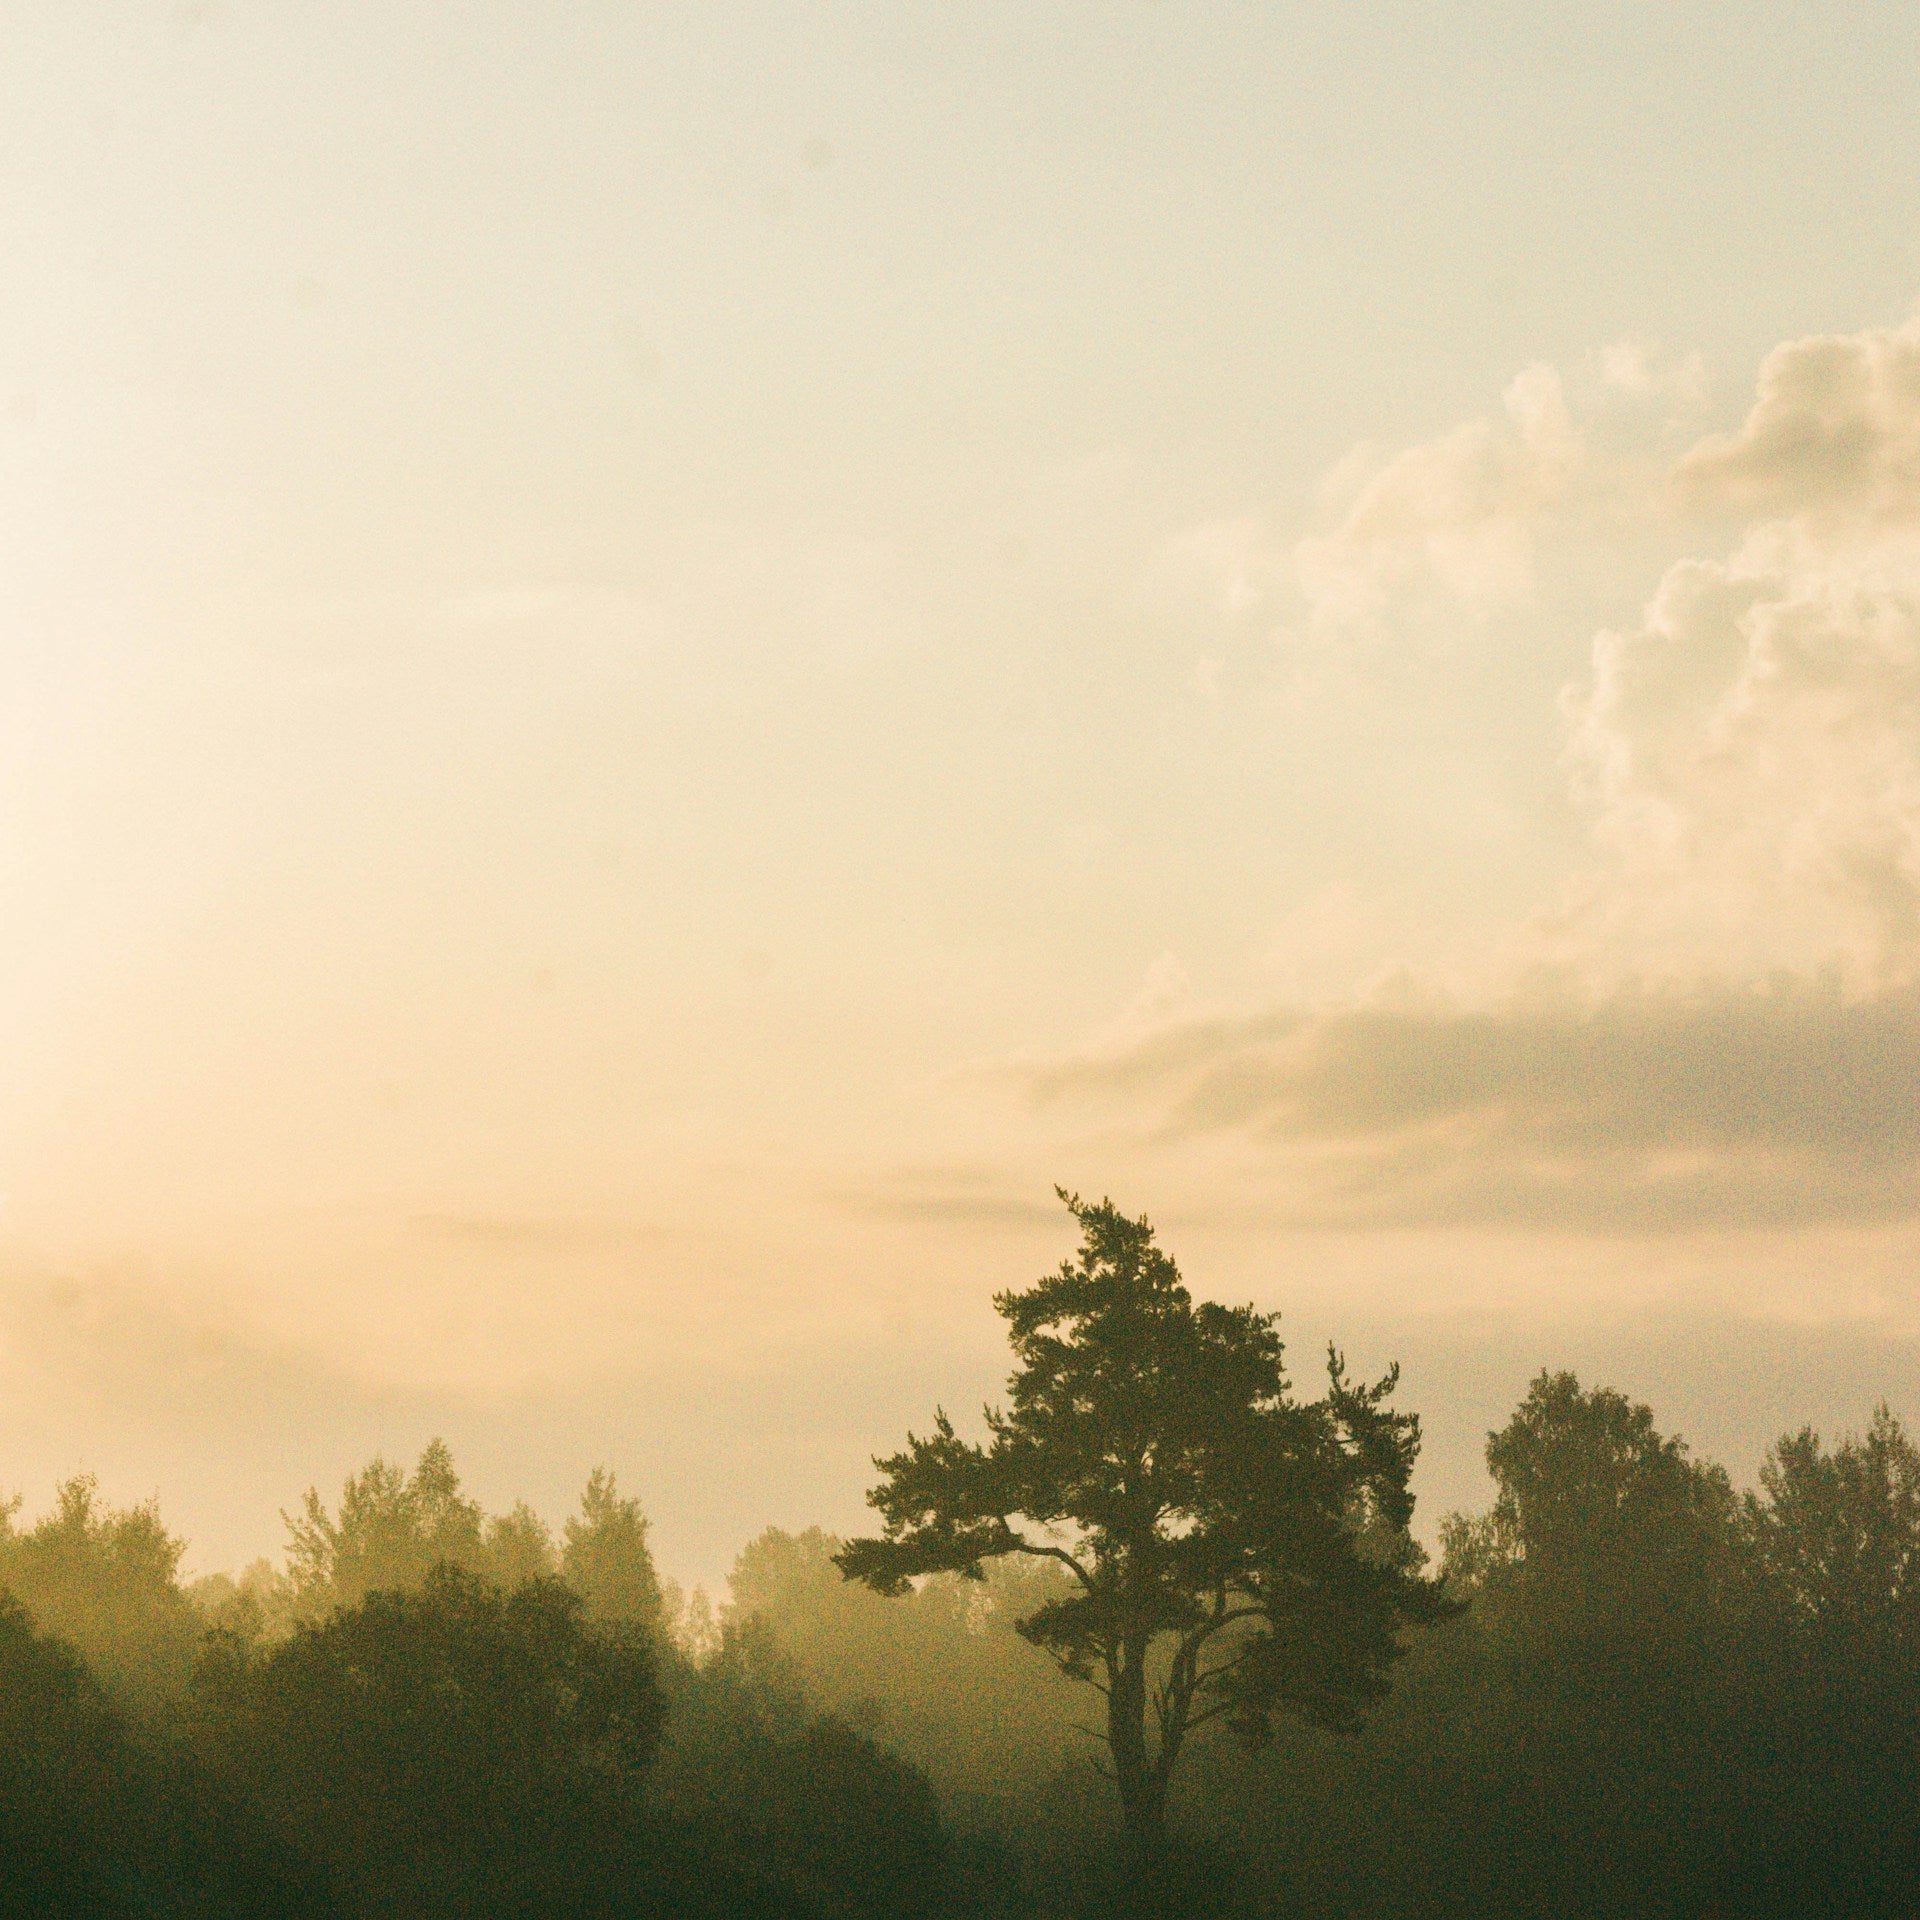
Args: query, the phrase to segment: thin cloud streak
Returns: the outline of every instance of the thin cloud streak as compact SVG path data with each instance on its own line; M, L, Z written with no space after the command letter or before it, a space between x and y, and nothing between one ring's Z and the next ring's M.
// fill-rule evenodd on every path
M1033 1107L1099 1112L1167 1142L1238 1135L1273 1155L1302 1224L1517 1224L1639 1231L1920 1217L1920 995L1853 1002L1834 988L1791 985L1622 994L1599 1004L1520 999L1485 1008L1356 1006L1315 1013L1267 1011L1175 1021L1108 1047L1006 1069Z

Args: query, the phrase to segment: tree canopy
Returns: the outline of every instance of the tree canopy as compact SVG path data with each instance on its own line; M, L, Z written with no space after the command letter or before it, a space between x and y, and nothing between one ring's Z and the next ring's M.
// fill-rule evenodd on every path
M553 1855L632 1821L665 1713L652 1651L638 1635L590 1629L577 1596L556 1579L540 1578L508 1591L444 1562L416 1590L380 1590L260 1653L230 1639L211 1646L197 1679L207 1743L252 1790L269 1798L306 1853L329 1863L345 1882L384 1878L412 1887L422 1912L460 1911L459 1888L474 1880L499 1882L536 1867L549 1884Z
M111 1694L128 1704L148 1704L185 1685L200 1624L176 1577L185 1544L167 1530L153 1501L118 1510L102 1501L93 1478L80 1474L59 1485L52 1510L26 1529L14 1524L19 1498L0 1503L0 1584L29 1609L37 1625L79 1648Z
M648 1541L648 1523L639 1500L622 1494L611 1470L594 1468L583 1490L579 1510L565 1521L558 1545L543 1518L522 1500L503 1514L490 1515L464 1490L448 1446L437 1438L425 1446L412 1473L380 1456L347 1478L335 1511L310 1487L298 1513L283 1515L289 1532L285 1608L294 1620L319 1621L335 1608L356 1606L375 1591L417 1590L436 1566L451 1564L508 1590L558 1574L581 1599L588 1619L605 1624L625 1622L657 1637L665 1632L665 1606Z
M1880 1661L1896 1660L1910 1668L1920 1651L1920 1454L1885 1404L1879 1406L1866 1434L1826 1449L1810 1427L1781 1438L1760 1471L1764 1498L1749 1494L1745 1507L1763 1565L1791 1627L1823 1648L1844 1648L1850 1660L1869 1649Z
M638 1499L620 1494L614 1474L602 1467L593 1470L582 1493L580 1511L564 1523L560 1566L565 1579L581 1597L590 1620L629 1622L653 1634L663 1630L664 1608L662 1591L648 1543L648 1523Z
M1338 1353L1329 1351L1327 1393L1312 1402L1292 1397L1275 1314L1194 1300L1146 1221L1061 1193L1083 1236L1079 1254L1029 1289L995 1296L1017 1360L1005 1409L986 1409L987 1444L962 1439L942 1409L930 1433L876 1464L884 1477L868 1498L883 1518L883 1534L850 1542L837 1557L844 1575L896 1595L918 1576L949 1571L979 1579L985 1561L1011 1555L1056 1562L1070 1582L1021 1621L1019 1631L1106 1698L1105 1741L1129 1832L1150 1846L1163 1830L1170 1781L1186 1739L1211 1721L1225 1721L1250 1745L1266 1741L1278 1711L1345 1730L1384 1692L1403 1624L1439 1618L1448 1608L1408 1533L1418 1420L1390 1407L1396 1372L1371 1385L1350 1382Z

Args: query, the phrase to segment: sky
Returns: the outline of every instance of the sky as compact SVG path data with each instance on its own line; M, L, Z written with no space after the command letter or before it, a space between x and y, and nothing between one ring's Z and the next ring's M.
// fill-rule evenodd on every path
M1463 3L739 4L0 0L0 1480L37 1512L75 1469L121 1500L155 1494L202 1571L280 1548L282 1506L444 1433L481 1497L561 1513L599 1462L646 1502L666 1569L713 1585L762 1525L859 1527L872 1454L995 1393L1007 1365L989 1300L1072 1250L1056 1184L1151 1215L1197 1292L1282 1310L1303 1389L1330 1337L1423 1415L1422 1524L1486 1497L1479 1448L1543 1364L1627 1388L1744 1479L1780 1431L1920 1404L1920 14L1900 5Z

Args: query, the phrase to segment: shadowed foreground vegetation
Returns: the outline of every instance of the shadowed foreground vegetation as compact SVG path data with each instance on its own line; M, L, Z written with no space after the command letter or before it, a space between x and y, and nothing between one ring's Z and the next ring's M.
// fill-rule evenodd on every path
M1352 1542L1325 1531L1330 1507L1301 1508L1302 1535L1259 1513L1189 1488L1206 1512L1129 1547L1106 1508L1024 1537L1074 1554L1008 1550L995 1511L1053 1498L1028 1454L1008 1481L986 1451L939 1440L933 1492L890 1528L921 1566L819 1532L767 1532L742 1552L717 1618L657 1579L639 1505L599 1472L557 1537L527 1508L483 1514L436 1442L410 1472L376 1460L329 1507L313 1493L290 1516L286 1561L182 1586L181 1548L152 1506L114 1511L77 1479L34 1524L0 1517L0 1913L40 1916L956 1916L1142 1913L1387 1917L1912 1915L1920 1859L1920 1454L1885 1408L1857 1438L1783 1437L1748 1494L1620 1394L1545 1372L1486 1451L1497 1495L1488 1512L1446 1520L1442 1565L1424 1575L1395 1486L1418 1432L1365 1425L1385 1404L1289 1401L1260 1316L1195 1324L1266 1357L1246 1376L1275 1433L1373 1437L1387 1504L1345 1506ZM1234 1675L1186 1693L1231 1707L1191 1732L1151 1838L1101 1771L1116 1726L1098 1693L1108 1615L1124 1638L1148 1567L1167 1636L1144 1670L1147 1698L1178 1701L1176 1663L1216 1589L1241 1596L1270 1640L1247 1696ZM1189 1337L1172 1265L1092 1208L1085 1251L1054 1300L1153 1301L1163 1356ZM1029 1356L1056 1372L1118 1334L1096 1315ZM1154 1471L1168 1472L1165 1404L1122 1402L1157 1432ZM1006 1420L1007 1447L1041 1446L1042 1425ZM896 1493L925 1442L884 1464ZM1334 1629L1363 1620L1359 1666ZM1336 1680L1351 1711L1314 1710ZM1318 1643L1288 1621L1330 1621ZM1060 1406L1101 1405L1088 1383Z

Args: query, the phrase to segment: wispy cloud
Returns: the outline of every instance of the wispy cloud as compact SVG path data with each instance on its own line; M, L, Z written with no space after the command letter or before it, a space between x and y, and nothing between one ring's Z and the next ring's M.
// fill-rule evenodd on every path
M1468 1220L1628 1228L1799 1222L1920 1214L1920 997L1851 1001L1833 987L1620 994L1604 1002L1520 998L1485 1007L1358 1005L1313 1014L1274 1010L1173 1022L1116 1045L1008 1069L1028 1101L1044 1108L1123 1114L1142 1132L1182 1139L1238 1135L1265 1148L1302 1221L1398 1223Z
M1526 596L1532 585L1534 541L1540 524L1560 506L1580 476L1588 455L1556 370L1544 364L1526 369L1508 386L1501 415L1471 421L1375 464L1362 455L1333 477L1329 493L1346 501L1332 529L1304 537L1293 550L1293 571L1315 632L1364 628L1389 618L1409 601L1435 590L1472 612L1486 612Z

